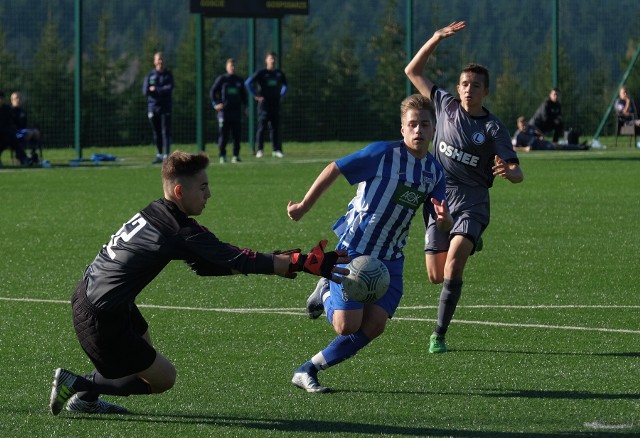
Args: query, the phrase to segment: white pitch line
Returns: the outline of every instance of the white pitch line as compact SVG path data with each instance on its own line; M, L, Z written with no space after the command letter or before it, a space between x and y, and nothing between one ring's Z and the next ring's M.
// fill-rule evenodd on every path
M584 427L591 429L600 430L613 430L628 429L633 427L633 424L608 424L597 422L592 422L590 423L584 423Z
M141 308L150 308L166 310L198 311L228 313L256 313L290 315L300 316L304 314L301 308L215 308L142 304L137 305ZM553 329L579 331L588 331L614 333L640 334L640 330L602 328L554 325L498 322L466 320L455 319L455 323L477 325L504 327L527 328ZM609 305L561 305L557 306L549 305L515 306L498 305L494 306L488 305L466 305L457 308L501 308L534 309L543 308L547 309L562 308L608 308L612 309L627 308L638 308L639 306ZM70 304L70 301L41 299L0 297L0 301L27 302L62 304ZM394 316L393 321L435 322L434 318L403 317ZM435 309L437 306L412 306L408 307L399 307L398 310L410 310Z

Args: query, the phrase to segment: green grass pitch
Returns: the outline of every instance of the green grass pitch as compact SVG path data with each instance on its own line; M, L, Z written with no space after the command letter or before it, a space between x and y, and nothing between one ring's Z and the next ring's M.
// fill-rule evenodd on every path
M68 167L73 150L44 151L52 169L21 169L8 166L0 171L0 353L2 367L0 391L0 433L3 437L98 436L259 436L408 436L467 437L640 436L640 304L639 299L640 151L629 149L519 154L526 181L517 186L498 179L492 189L492 222L484 236L484 250L471 258L465 274L463 294L448 337L449 354L428 355L427 339L432 330L440 288L425 281L422 220L415 220L406 252L405 297L384 335L348 361L320 374L321 382L335 391L328 394L308 394L289 384L293 369L325 346L335 336L325 319L310 322L304 314L303 306L316 278L304 274L293 280L262 276L200 279L179 262L174 262L138 297L156 347L175 363L179 373L176 386L163 395L108 398L125 406L133 413L122 416L50 415L47 407L53 370L60 365L80 373L92 369L74 337L68 301L73 287L105 241L132 215L161 194L159 167L151 165L152 147L84 150L87 159L92 152L111 153L123 161ZM287 219L287 201L300 199L325 164L364 145L360 143L285 144L285 159L252 158L243 144L243 163L219 165L213 152L209 173L212 196L200 220L223 240L260 251L301 247L308 250L322 238L337 241L330 229L356 191L341 179L300 223Z

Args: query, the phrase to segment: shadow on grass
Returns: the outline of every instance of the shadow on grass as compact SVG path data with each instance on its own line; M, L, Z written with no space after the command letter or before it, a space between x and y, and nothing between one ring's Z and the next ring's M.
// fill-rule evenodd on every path
M298 419L259 418L250 418L226 416L182 414L162 414L137 412L124 415L115 415L111 416L103 415L92 416L86 415L75 415L70 418L74 421L138 422L144 423L190 425L245 429L245 433L251 435L251 430L268 432L317 433L352 433L360 435L384 435L407 436L485 437L498 438L523 437L522 432L508 432L465 430L389 425L378 425L365 422L353 422ZM567 433L527 433L526 436L540 438L567 437ZM602 436L596 432L572 432L569 436L578 437ZM637 436L637 432L632 433L617 431L616 436Z
M628 394L619 394L597 393L586 391L572 391L536 390L502 390L499 392L490 392L494 390L487 389L487 393L478 394L486 397L507 398L529 398L552 399L585 400L620 400L624 399L631 400L636 400L640 399L640 394L626 393Z
M452 349L447 351L450 353L485 353L493 355L498 354L536 355L553 356L583 356L622 357L640 357L640 352L599 352L595 353L585 352L568 352L528 351L506 350L490 350L468 349Z

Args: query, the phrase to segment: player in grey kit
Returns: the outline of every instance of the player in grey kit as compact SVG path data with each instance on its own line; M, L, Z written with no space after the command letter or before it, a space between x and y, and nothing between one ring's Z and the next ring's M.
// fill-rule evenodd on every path
M438 231L433 220L428 223L425 239L426 267L429 281L436 284L442 284L436 328L430 339L429 353L446 352L445 336L461 295L463 272L468 258L478 247L481 235L489 224L490 214L489 189L497 175L513 183L519 183L524 179L517 156L512 147L508 131L500 120L483 107L483 99L489 94L489 74L486 68L477 64L471 64L462 70L457 87L458 100L423 75L427 60L440 42L465 28L466 24L460 21L438 30L420 49L404 70L418 91L432 100L436 110L437 120L434 142L434 154L445 170L447 185L446 195L454 224L448 233Z
M184 260L200 276L217 276L239 274L274 274L293 279L297 272L303 271L326 277L339 282L341 278L331 273L348 274L349 270L334 267L336 263L347 263L346 251L323 252L327 241L322 241L305 256L298 250L273 253L261 253L222 242L211 232L190 217L201 214L210 195L206 168L210 159L203 153L195 155L176 151L165 160L162 166L162 175L164 198L154 201L137 213L115 233L87 268L72 297L72 310L74 327L80 344L96 368L90 375L81 376L59 367L55 372L50 401L50 410L56 416L66 404L69 411L87 413L126 413L127 409L98 398L100 394L126 396L136 394L162 393L175 384L176 372L174 365L153 347L146 322L135 303L136 297L165 267L171 260Z

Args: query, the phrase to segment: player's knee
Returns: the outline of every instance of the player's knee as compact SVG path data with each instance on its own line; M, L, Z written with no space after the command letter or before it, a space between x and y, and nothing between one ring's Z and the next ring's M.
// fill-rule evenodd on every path
M365 324L362 329L363 333L371 340L376 338L383 334L385 329L386 325L385 323L375 323L371 324Z
M442 274L438 274L429 272L428 275L428 281L432 284L441 284L444 280L444 275Z
M334 320L333 325L335 332L339 335L346 336L354 333L359 330L360 326L359 320L357 324L353 321L346 320L338 321Z
M158 379L150 383L151 388L153 393L161 393L166 391L170 389L175 385L176 379L176 369L174 368L171 370L169 370Z

